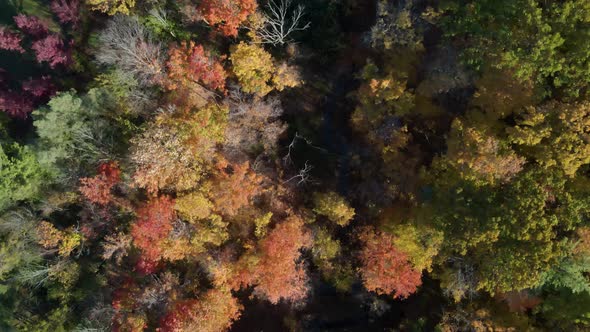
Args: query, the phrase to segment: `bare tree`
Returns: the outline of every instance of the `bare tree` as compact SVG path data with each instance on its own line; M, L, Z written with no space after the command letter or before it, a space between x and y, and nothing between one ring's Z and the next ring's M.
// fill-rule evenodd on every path
M291 156L292 152L296 145L299 140L303 140L308 146L312 148L321 151L326 152L328 151L324 149L313 144L310 140L305 137L300 135L299 135L297 131L291 142L288 146L288 153L283 158L283 162L286 164L291 164L292 162Z
M475 266L461 257L452 257L447 261L450 264L449 269L448 281L444 291L447 296L458 298L466 298L470 300L474 298L477 294L477 278L475 272Z
M138 295L137 300L143 307L164 309L169 299L169 293L173 291L178 291L180 284L178 276L170 272L164 272L163 274L157 275L152 275L152 281L145 287L143 289L142 293Z
M309 182L311 182L312 178L310 173L313 168L313 166L308 164L308 161L306 161L304 167L305 168L300 169L298 174L294 176L283 182L285 184L290 182L294 180L298 180L296 184L298 185L305 184Z
M117 264L120 265L124 257L127 256L132 240L130 235L122 233L119 233L115 235L107 235L103 244L103 252L101 256L104 260L108 260L114 257Z
M139 21L137 17L131 17L124 15L117 15L107 23L106 27L99 35L100 48L96 57L98 62L105 65L113 65L124 71L131 73L138 81L141 85L150 85L156 83L161 79L162 71L162 63L161 46L153 40L150 34Z
M92 302L96 304L84 313L82 320L79 324L73 331L76 332L108 332L113 330L113 317L115 314L115 310L108 300L104 298L103 294L99 293L97 295L92 297Z
M264 99L252 98L237 88L231 88L229 91L229 98L226 100L230 110L228 124L226 128L224 150L226 157L233 161L239 161L246 157L245 151L255 151L259 146L263 147L261 154L267 155L275 151L279 137L286 131L287 125L279 118L283 113L280 99L272 97Z
M303 31L310 27L310 21L304 24L302 20L304 13L304 6L298 5L292 12L290 16L289 15L292 0L280 0L278 4L274 0L270 0L267 6L268 10L268 13L263 13L264 25L256 31L257 34L260 38L262 43L276 45L281 45L293 41L289 36L296 31Z

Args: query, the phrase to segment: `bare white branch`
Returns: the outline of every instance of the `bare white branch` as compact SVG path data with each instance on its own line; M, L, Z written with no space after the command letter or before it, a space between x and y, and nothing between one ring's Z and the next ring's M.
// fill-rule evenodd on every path
M306 161L303 169L300 169L298 174L283 182L284 184L290 182L294 180L298 180L296 184L298 185L305 184L311 181L311 177L310 172L313 168L313 166L308 164L308 161Z
M292 163L291 155L292 151L292 150L296 145L298 141L299 140L303 140L306 144L312 148L320 151L327 152L325 149L312 144L311 140L310 140L303 136L298 134L298 132L296 132L291 142L288 146L288 153L283 158L283 163L288 164Z
M276 45L281 45L293 41L289 36L296 31L303 31L310 27L310 22L304 23L302 21L304 14L304 6L298 5L289 16L290 9L292 4L292 0L282 0L278 3L273 0L269 0L267 7L269 13L263 13L264 21L264 26L256 31L256 32L262 43Z

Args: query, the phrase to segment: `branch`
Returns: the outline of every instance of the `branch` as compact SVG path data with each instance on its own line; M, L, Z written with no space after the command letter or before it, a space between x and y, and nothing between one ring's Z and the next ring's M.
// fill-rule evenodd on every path
M313 166L308 164L308 160L307 162L306 160L304 168L300 170L298 174L283 182L283 184L285 184L293 180L298 179L297 185L299 185L307 183L311 181L311 176L309 173L313 168Z
M288 19L288 13L291 6L292 0L281 0L279 5L274 0L270 0L267 6L269 13L263 13L265 25L256 32L263 44L281 45L293 41L289 36L292 32L305 30L311 26L310 22L303 24L301 21L304 15L304 6L298 5L291 15L290 19Z

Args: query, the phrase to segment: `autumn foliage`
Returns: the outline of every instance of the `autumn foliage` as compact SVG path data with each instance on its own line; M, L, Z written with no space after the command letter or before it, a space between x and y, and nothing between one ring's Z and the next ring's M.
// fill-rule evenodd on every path
M33 100L25 95L12 91L4 91L0 90L0 109L7 113L14 118L18 118L23 119L27 117L34 109L34 105Z
M44 38L33 42L31 48L34 50L36 58L39 63L46 62L52 69L60 65L68 65L71 61L71 56L66 46L61 38L55 34L51 34Z
M220 332L225 331L231 327L232 323L239 318L242 307L229 291L213 289L204 294L200 299L181 300L172 305L171 309L161 320L160 326L156 332L180 332L189 331L212 332Z
M276 303L282 299L289 301L298 301L303 299L307 296L308 288L308 281L304 265L298 261L300 257L300 249L311 246L311 238L304 228L302 220L295 216L291 216L275 227L261 243L260 247L262 254L261 260L257 270L258 278L258 284L255 288L255 291L261 294L272 303Z
M88 201L102 205L108 204L112 199L111 190L115 184L117 184L120 180L120 171L116 162L102 163L98 169L98 175L91 178L81 178L80 181L81 184L79 188L80 191Z
M450 136L447 143L448 145L447 157L450 163L460 171L463 178L476 180L493 183L494 181L499 182L506 182L515 176L523 167L525 159L517 156L514 152L509 149L502 147L500 141L494 137L478 130L467 126L459 120L455 120L452 125Z
M0 176L0 331L222 332L227 331L305 331L319 329L405 331L590 331L590 0L544 1L537 0L351 1L325 0L0 0L0 113Z
M394 244L395 237L387 233L377 232L370 229L365 229L359 237L365 245L360 254L360 259L362 263L361 273L364 285L368 290L376 292L378 294L389 294L393 293L393 298L405 298L414 293L421 284L421 271L417 271L413 269L408 257L408 255L396 248Z
M217 164L218 172L215 178L211 192L211 199L219 211L228 215L235 215L240 208L248 204L251 198L261 191L260 184L262 177L252 171L248 162L231 166L223 161Z
M21 82L21 91L14 91L7 87L3 87L0 82L0 109L15 118L23 119L28 117L37 104L46 102L49 97L53 96L56 92L56 88L49 76L43 76L40 78L30 78Z
M197 9L199 13L207 23L217 28L224 35L233 37L237 36L238 29L242 23L247 19L249 15L253 14L257 8L257 4L255 0L203 0Z
M54 0L51 4L51 9L56 16L62 24L72 24L73 27L77 27L80 19L80 4L79 0Z
M214 89L224 90L225 84L226 74L221 63L200 45L196 45L192 41L188 44L183 41L180 45L170 48L169 53L169 59L167 63L169 83L168 81L168 88L172 90L176 89L180 86L186 86L190 83L197 82L202 84L209 88Z
M122 287L113 291L111 305L114 310L112 322L113 332L143 332L147 327L147 321L145 315L134 310L137 306L135 302L135 296L139 289L132 279L128 279L123 282Z
M161 247L163 242L168 236L172 229L172 222L175 217L174 204L173 200L165 195L152 200L137 210L137 221L132 225L131 232L134 245L142 250L143 256L145 260L155 262L161 259Z
M216 152L216 144L223 140L223 135L227 120L227 108L214 103L210 104L197 110L175 115L163 114L157 117L154 122L150 123L144 132L133 139L131 159L138 169L134 175L134 181L137 186L146 188L149 192L156 192L160 189L175 188L179 190L187 190L196 186L208 167Z
M65 230L58 230L52 223L45 221L41 221L36 228L38 243L44 248L50 250L50 252L56 252L62 256L67 256L79 246L82 240L82 236L72 228Z
M302 220L296 216L290 216L275 227L266 237L261 240L257 254L251 253L245 255L237 262L234 272L234 278L229 282L234 289L254 285L254 291L256 295L275 304L282 300L289 302L297 302L303 300L308 294L308 277L303 264L299 261L301 249L311 246L311 235L305 229Z
M135 5L135 0L87 0L86 3L91 9L105 13L109 15L115 15L118 13L128 15L130 11Z
M47 24L39 19L38 17L34 16L29 16L22 14L20 14L14 17L14 21L18 28L25 33L36 39L39 39L46 36L49 32Z
M6 27L0 25L0 50L16 51L17 52L23 54L25 51L20 44L22 39L18 33L11 31Z
M61 65L67 65L71 64L70 45L66 45L58 34L50 34L47 24L37 17L20 14L13 17L15 24L21 33L13 31L4 26L0 26L0 49L24 54L28 51L33 51L37 64L47 63L52 70ZM6 86L4 78L0 79L0 109L15 118L24 119L40 104L47 102L49 97L55 94L56 88L47 74L38 78L29 78L20 82L22 91L15 90L14 85ZM31 48L26 51L24 47ZM2 74L7 72L0 70Z
M27 80L22 82L22 90L29 94L38 100L42 100L48 97L54 96L56 92L56 88L49 76L43 76L35 79L31 78Z
M231 53L230 57L233 67L233 71L239 81L244 92L252 93L263 97L273 90L281 91L289 87L295 87L301 84L299 74L296 68L285 63L276 63L273 59L272 55L259 45L241 42L231 47Z

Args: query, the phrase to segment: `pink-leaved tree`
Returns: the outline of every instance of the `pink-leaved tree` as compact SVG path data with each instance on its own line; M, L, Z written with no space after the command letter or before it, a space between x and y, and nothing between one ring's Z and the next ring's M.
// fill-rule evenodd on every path
M51 4L51 9L58 19L61 24L71 24L75 29L78 25L80 20L79 9L80 11L80 4L79 0L54 0Z
M36 39L44 38L49 32L47 24L42 21L36 16L31 16L20 14L13 17L14 21L19 29L23 32L27 34Z
M51 34L44 38L33 42L31 48L34 50L36 58L39 63L46 62L53 69L59 65L67 66L71 61L71 57L69 49L66 46L61 38L55 34Z
M23 54L25 51L20 44L22 40L21 36L16 32L10 30L6 27L0 25L0 50L16 51L17 52Z

